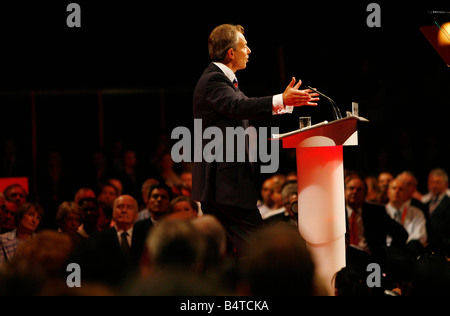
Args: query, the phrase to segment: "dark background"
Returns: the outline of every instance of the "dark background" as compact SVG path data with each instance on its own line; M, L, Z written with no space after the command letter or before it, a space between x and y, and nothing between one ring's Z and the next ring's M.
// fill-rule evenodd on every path
M116 3L104 1L76 1L81 7L81 28L69 28L66 24L68 1L36 1L32 3L1 4L0 13L0 152L4 152L6 140L14 140L21 166L14 176L29 176L37 184L45 171L49 153L57 150L61 155L65 172L73 187L84 185L83 170L90 168L94 151L101 149L108 153L117 142L137 152L140 165L149 165L161 135L168 135L175 126L192 126L192 95L196 82L208 64L207 37L214 27L223 23L242 24L246 30L246 38L252 51L247 69L237 73L241 89L249 96L261 96L281 93L293 76L331 96L340 107L343 114L351 108L351 101L359 102L360 114L371 121L359 126L359 147L345 148L345 167L371 176L386 169L394 173L410 168L418 175L422 192L426 191L426 175L433 167L442 167L450 171L448 115L450 107L450 71L419 30L420 26L434 24L433 19L427 14L428 10L450 10L448 1L341 1L221 2L163 2L123 1ZM313 123L333 119L329 103L322 98L317 108L298 108L293 114L253 123L262 126L279 126L282 133L298 128L298 116L312 115ZM369 28L366 23L367 16L366 7L371 2L381 5L381 28ZM283 150L283 173L296 169ZM35 194L46 194L41 186Z

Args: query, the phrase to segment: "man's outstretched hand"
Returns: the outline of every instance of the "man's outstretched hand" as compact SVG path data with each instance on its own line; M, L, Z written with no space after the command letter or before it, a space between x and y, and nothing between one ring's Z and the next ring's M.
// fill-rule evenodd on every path
M283 101L285 106L318 106L315 102L319 101L318 94L309 89L299 90L300 85L301 86L302 82L303 81L299 80L296 85L296 80L294 76L291 82L287 87L283 94Z

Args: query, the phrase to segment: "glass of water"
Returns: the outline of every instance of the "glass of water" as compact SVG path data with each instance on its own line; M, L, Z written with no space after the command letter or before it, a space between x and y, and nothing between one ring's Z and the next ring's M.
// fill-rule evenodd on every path
M312 126L311 125L311 117L300 117L299 120L300 129L304 129L304 128Z

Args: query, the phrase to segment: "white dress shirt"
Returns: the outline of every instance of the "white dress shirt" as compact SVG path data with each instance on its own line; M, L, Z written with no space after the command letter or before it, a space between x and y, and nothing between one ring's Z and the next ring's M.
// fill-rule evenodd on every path
M287 113L292 113L294 108L293 106L284 106L284 102L283 99L282 94L278 94L273 96L272 101L272 113L273 115L277 115ZM212 62L218 67L219 67L226 76L232 82L236 79L237 81L237 78L235 74L230 68L223 64L219 62Z
M424 246L427 240L426 225L426 220L424 215L421 210L416 207L407 204L403 204L401 208L397 210L390 202L386 206L386 210L388 214L391 218L395 220L403 226L409 235L407 242L414 240L419 240ZM392 240L388 235L387 240L387 245L389 246Z

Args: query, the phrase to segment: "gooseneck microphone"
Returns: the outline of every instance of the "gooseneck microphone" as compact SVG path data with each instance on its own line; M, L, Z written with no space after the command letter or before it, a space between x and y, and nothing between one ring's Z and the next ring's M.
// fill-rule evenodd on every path
M343 119L339 108L335 102L334 100L327 96L315 89L309 86L307 86L305 87L315 92L329 100L332 106L334 116L335 120Z

